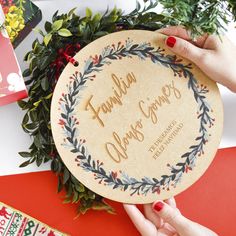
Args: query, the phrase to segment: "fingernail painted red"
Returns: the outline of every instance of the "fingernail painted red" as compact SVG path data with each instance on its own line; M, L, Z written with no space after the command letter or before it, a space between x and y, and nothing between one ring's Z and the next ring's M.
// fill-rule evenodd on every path
M154 209L154 210L158 211L158 212L162 210L164 206L164 203L162 202L157 202L156 204L155 202Z
M173 48L176 42L176 38L171 36L167 38L166 42L167 46L171 47L172 48Z

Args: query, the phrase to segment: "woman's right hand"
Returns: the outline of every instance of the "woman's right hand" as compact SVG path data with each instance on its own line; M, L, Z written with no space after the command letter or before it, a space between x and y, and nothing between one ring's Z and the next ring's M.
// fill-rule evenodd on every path
M227 37L223 36L221 37L222 41L218 36L210 35L205 35L199 38L195 42L191 41L190 37L187 31L183 28L179 26L172 26L170 27L161 29L157 31L168 36L165 41L166 45L175 53L190 60L196 64L201 70L213 80L227 87L234 92L236 92L236 47Z

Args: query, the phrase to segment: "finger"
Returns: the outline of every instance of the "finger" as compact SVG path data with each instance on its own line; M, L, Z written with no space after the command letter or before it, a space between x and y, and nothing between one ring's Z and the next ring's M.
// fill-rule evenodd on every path
M171 235L176 231L173 227L168 224L164 223L163 219L157 214L153 211L152 204L147 204L142 207L144 207L144 211L146 218L152 222L157 228L157 229L162 228L166 229L170 233L171 231ZM176 203L174 198L170 198L170 199L165 200L166 203L175 208L176 208ZM161 233L167 233L162 231L160 232L159 230L157 231ZM168 234L164 234L166 235Z
M171 197L173 198L170 198L163 201L172 207L175 208L177 207L176 203L175 198Z
M175 53L181 56L190 60L196 64L200 64L199 63L201 60L201 58L205 52L204 50L181 38L170 36L165 40L165 44Z
M139 232L144 236L151 236L156 235L157 230L156 227L156 226L146 219L139 209L134 205L127 204L123 204L124 208L132 221L136 227Z
M145 215L147 219L151 221L157 228L160 228L163 224L164 223L162 219L161 219L159 215L158 215L153 211L152 204L146 204L143 206Z
M153 206L154 211L166 222L175 228L177 232L181 235L187 235L196 236L203 235L216 236L216 234L210 230L196 223L191 221L183 216L178 210L161 201L157 201L159 202L154 203Z
M164 200L165 204L166 203L173 208L174 208L178 211L179 211L176 207L176 202L174 198L172 196L172 198ZM169 224L167 223L166 222L163 226L173 233L176 232L175 228Z
M164 34L168 36L174 36L182 38L186 40L190 40L191 39L190 34L183 26L169 26L171 27L163 28L162 28L156 31L156 32Z
M158 230L156 235L154 236L173 236L173 232L172 232L165 228L162 228Z
M204 35L198 37L197 39L193 40L193 38L191 36L191 31L187 31L183 26L169 26L171 27L163 28L156 31L163 34L164 34L168 36L175 36L183 39L189 41L197 46L202 48L203 47L205 42L209 35L208 34L204 34Z
M154 203L153 208L156 213L161 217L163 218L163 220L175 228L177 232L181 235L181 234L185 234L189 227L191 228L190 225L189 220L183 216L178 211L167 204L161 201L157 201L159 202ZM190 232L190 236L191 234L191 230Z

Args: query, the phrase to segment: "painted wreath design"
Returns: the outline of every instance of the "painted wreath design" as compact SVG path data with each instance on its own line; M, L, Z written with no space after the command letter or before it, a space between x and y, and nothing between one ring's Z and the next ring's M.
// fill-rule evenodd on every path
M61 114L60 115L59 124L63 130L65 137L62 145L70 149L71 152L77 154L75 161L84 171L91 172L99 183L112 187L114 189L118 188L123 191L129 191L131 196L135 194L140 195L146 195L149 193L155 193L160 194L161 190L168 190L172 187L176 187L183 175L194 168L197 157L204 153L203 149L208 140L208 136L207 128L213 126L215 120L208 114L212 111L206 100L205 94L209 92L206 86L202 85L198 85L197 81L190 70L192 69L191 64L184 65L175 55L165 55L164 50L159 47L156 49L147 42L136 44L128 38L124 44L119 41L117 45L113 44L105 47L100 55L91 56L85 63L83 72L76 72L70 77L70 81L67 85L68 92L65 95L63 92L59 102ZM96 77L95 73L101 71L103 66L111 64L111 61L121 59L126 57L131 58L135 56L143 60L150 60L154 63L162 65L170 69L174 72L174 76L183 77L188 79L187 87L193 91L194 98L198 105L197 117L200 121L199 136L195 138L196 144L190 146L188 151L180 157L184 160L173 166L166 164L170 170L170 175L162 175L160 179L152 178L146 176L139 180L128 175L121 171L111 171L107 172L104 168L104 163L93 159L85 147L85 140L78 138L78 131L77 127L79 123L74 113L76 105L78 104L79 94L88 80L94 80Z

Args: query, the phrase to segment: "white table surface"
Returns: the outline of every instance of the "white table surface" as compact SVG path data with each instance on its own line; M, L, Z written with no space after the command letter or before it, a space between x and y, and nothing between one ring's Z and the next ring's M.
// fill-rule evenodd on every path
M18 151L26 151L30 145L32 141L28 135L29 134L24 133L21 127L21 123L24 113L15 103L6 106L0 107L0 176L6 175L23 173L47 170L50 169L50 165L46 164L39 168L34 164L24 168L19 168L19 165L25 160L18 155ZM110 9L116 5L118 8L122 8L126 13L135 8L136 0L131 0L127 1L121 0L64 0L53 0L49 1L43 0L41 1L33 1L41 8L43 15L43 19L36 28L43 28L45 21L50 20L54 12L59 9L59 13L68 12L71 8L77 7L77 11L80 15L84 15L85 9L86 7L90 7L94 11L104 12L107 8L108 5ZM236 146L236 94L234 94L222 86L219 85L224 107L224 127L222 139L219 148L222 148ZM31 45L33 41L37 36L36 32L31 32L29 36L20 44L16 50L16 54L22 70L22 71L28 66L23 62L23 58L27 51L31 50ZM229 32L227 33L230 39L236 43L236 30L233 24L229 26Z

